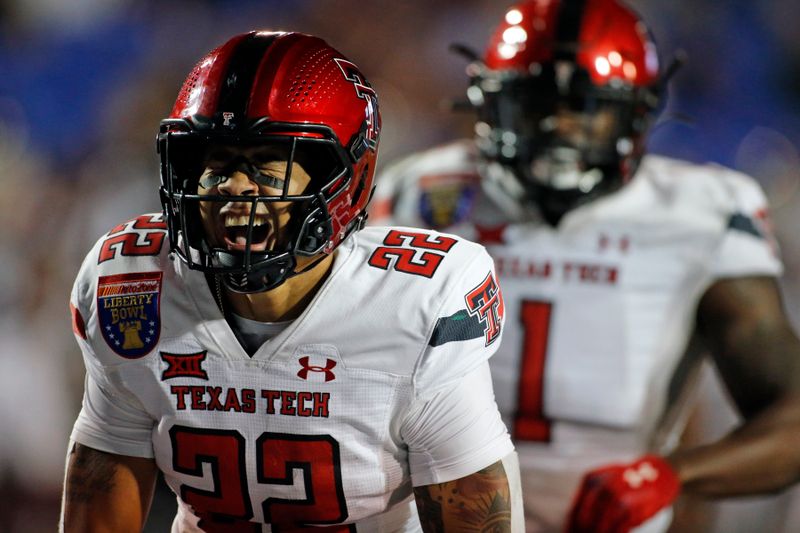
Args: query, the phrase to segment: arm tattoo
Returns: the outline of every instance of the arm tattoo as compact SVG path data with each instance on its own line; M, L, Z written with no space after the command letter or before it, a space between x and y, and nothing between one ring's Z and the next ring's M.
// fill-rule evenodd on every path
M436 533L453 531L483 533L504 533L510 531L511 515L511 504L508 483L502 463L498 462L473 474L454 481L415 488L415 495L421 524L426 533Z
M441 503L435 499L431 492L431 486L423 486L415 489L415 498L418 511L419 519L423 529L427 533L440 533L444 531L444 528ZM437 498L441 501L441 495Z
M74 503L85 503L91 501L96 494L110 491L114 487L113 480L116 468L115 463L110 460L110 454L103 452L75 443L70 453L72 460L69 474L66 481L65 498Z

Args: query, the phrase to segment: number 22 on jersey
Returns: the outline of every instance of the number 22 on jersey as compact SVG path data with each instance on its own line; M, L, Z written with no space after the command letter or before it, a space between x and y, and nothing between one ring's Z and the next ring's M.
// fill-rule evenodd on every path
M346 519L348 515L342 484L338 441L327 435L298 435L264 432L256 442L256 480L247 479L245 438L236 430L216 430L174 426L170 430L173 453L173 468L176 472L190 476L203 477L204 464L208 464L213 480L213 490L202 490L185 484L180 487L181 499L193 507L200 518L200 527L211 533L246 532L262 531L259 524L250 521L254 516L248 487L250 483L290 486L294 484L294 470L301 470L302 484L307 492L305 501L270 497L261 503L265 521L272 524L272 531L313 532L321 531L343 533L355 531L351 526L305 527L314 524L335 524Z

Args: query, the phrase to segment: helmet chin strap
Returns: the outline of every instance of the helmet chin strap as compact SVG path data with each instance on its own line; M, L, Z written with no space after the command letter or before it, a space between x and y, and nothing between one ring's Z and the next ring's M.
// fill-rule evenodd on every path
M279 286L289 279L297 275L302 274L314 268L330 254L320 253L319 257L306 266L302 270L296 271L296 261L293 255L287 254L278 257L257 267L253 272L245 273L228 273L221 276L225 288L233 292L241 294L251 294L269 291Z
M331 252L323 252L331 241L332 231L331 218L328 213L323 200L316 208L309 213L302 222L286 229L289 234L294 235L290 240L294 243L285 251L236 252L220 247L210 247L204 240L201 246L211 266L217 271L226 289L239 294L251 294L269 291L279 286L291 277L305 272L313 268ZM297 272L297 256L311 257L321 255ZM361 218L356 219L361 223Z
M538 157L534 158L531 164L531 175L535 181L556 190L564 190L577 189L584 193L588 193L598 185L603 178L603 173L599 168L593 167L588 169L584 168L584 158L579 150L566 147L551 147L546 150Z
M250 271L235 272L223 274L222 279L225 287L233 292L247 294L268 291L280 285L287 279L295 274L294 270L296 265L295 259L289 252L258 263L258 258L256 254L252 255L255 263ZM212 264L226 267L241 266L243 262L243 257L216 248L210 252Z
M530 196L538 206L543 219L553 226L557 226L562 218L569 212L600 197L617 191L623 184L618 165L600 165L584 170L576 171L568 178L576 180L574 186L560 188L531 182Z

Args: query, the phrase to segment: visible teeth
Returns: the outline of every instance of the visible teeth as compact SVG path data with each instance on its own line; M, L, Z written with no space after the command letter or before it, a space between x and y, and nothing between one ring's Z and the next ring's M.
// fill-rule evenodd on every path
M238 226L245 226L249 225L250 221L250 215L226 215L224 223L225 227ZM267 217L262 215L256 214L254 218L254 226L258 226L267 224Z

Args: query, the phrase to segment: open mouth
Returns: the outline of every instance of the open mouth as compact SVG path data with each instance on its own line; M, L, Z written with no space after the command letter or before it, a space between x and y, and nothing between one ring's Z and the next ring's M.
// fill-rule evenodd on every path
M247 237L250 219L250 215L226 215L224 221L224 240L229 250L240 251L245 251L247 247ZM256 214L254 218L250 248L251 251L265 251L267 248L267 242L271 233L271 225L266 215Z

